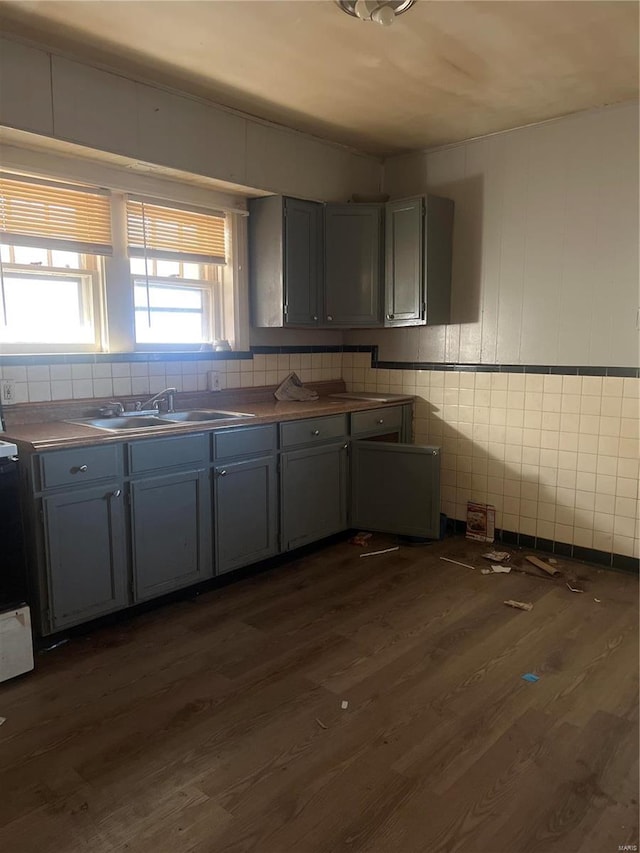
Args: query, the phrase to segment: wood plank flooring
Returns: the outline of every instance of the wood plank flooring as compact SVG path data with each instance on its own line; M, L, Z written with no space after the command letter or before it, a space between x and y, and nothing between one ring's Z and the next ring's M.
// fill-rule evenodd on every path
M0 715L8 718L0 730L0 850L15 853L455 853L605 853L638 849L638 579L573 563L586 585L584 594L571 593L561 581L531 574L486 575L439 560L444 555L480 566L483 546L457 538L361 560L362 550L345 542L325 548L270 572L99 630L38 657L36 673L0 686ZM534 602L530 613L503 606L508 598ZM527 684L521 674L536 673L540 681Z

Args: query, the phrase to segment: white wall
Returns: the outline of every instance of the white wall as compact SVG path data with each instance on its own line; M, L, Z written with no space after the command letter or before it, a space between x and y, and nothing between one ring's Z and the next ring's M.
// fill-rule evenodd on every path
M378 192L382 171L380 160L310 136L254 119L187 95L162 89L12 40L0 39L0 124L171 168L178 169L247 187L313 199L337 201L347 199L354 193Z
M385 163L385 190L396 198L424 191L451 197L456 201L453 270L452 325L393 333L347 333L346 343L379 343L381 359L392 360L610 366L638 365L637 311L638 307L638 104L628 104L594 111L453 146L432 152L392 158Z

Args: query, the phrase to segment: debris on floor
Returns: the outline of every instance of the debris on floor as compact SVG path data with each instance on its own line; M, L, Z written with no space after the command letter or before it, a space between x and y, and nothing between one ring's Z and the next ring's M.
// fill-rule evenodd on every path
M369 541L372 537L373 534L369 532L358 532L357 534L348 540L349 544L361 546L367 546Z
M594 602L599 603L601 603L601 600L597 598L594 598Z
M535 556L531 555L525 555L524 559L544 571L548 574L553 575L559 574L559 570L554 566L547 563Z
M491 569L487 568L482 568L481 570L481 574L486 575L490 574L492 573Z
M344 710L348 709L348 706L349 704L347 700L342 700L341 705L341 709Z
M475 570L476 567L470 565L462 562L445 557L440 557L440 561L441 560L461 566L470 569Z
M498 564L496 565L492 565L491 568L492 573L511 573L511 567Z
M0 726L4 724L6 722L6 718L2 717L0 717Z
M584 589L580 581L579 581L573 576L569 576L566 580L566 585L569 590L575 593L583 593Z
M511 557L511 553L504 551L491 551L481 555L484 558L490 560L497 563L508 561Z
M329 728L318 718L316 718L316 722L323 730L327 730Z
M525 673L520 677L524 680L528 682L533 683L538 681L540 677L536 675L533 673Z
M504 601L503 603L508 606L526 611L531 611L533 608L533 604L529 602L522 602L509 599Z
M399 546L392 547L380 550L363 553L358 556L365 557L384 554L391 552L397 551L399 550Z

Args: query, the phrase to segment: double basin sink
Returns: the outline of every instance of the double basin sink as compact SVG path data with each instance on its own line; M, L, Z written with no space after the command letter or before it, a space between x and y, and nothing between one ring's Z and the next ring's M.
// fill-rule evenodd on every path
M188 411L154 414L145 414L134 412L116 416L96 418L87 418L74 420L68 422L111 432L117 432L150 428L170 427L184 423L201 422L235 421L255 417L251 414L216 410L188 410Z

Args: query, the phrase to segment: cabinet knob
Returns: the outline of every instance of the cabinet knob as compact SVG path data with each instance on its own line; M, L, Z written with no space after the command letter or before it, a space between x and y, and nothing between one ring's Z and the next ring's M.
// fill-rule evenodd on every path
M349 443L345 443L343 446L343 450L348 450L349 445L347 444Z
M381 418L377 420L377 423L381 425L384 423L384 419L382 418Z
M113 491L111 495L112 497L116 498L120 497L121 493L121 489L117 489Z
M312 319L315 321L319 320L318 319L318 316L316 315L314 315Z
M387 319L394 319L394 314L389 313L386 315Z
M218 476L223 477L227 475L227 471L224 469L223 469L218 472Z
M332 321L333 319L332 315L327 315L327 319L328 321Z
M88 466L85 464L78 466L75 470L78 472L84 473L88 471Z
M312 435L317 436L321 433L320 432L318 429L316 429L312 431Z

